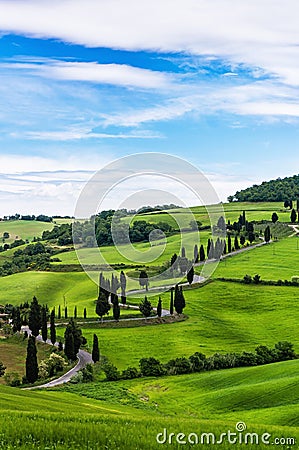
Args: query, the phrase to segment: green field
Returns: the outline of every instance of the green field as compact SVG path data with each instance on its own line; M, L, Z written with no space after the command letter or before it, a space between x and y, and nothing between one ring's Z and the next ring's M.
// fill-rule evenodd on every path
M271 220L272 214L273 212L277 212L280 222L290 222L290 211L285 209L282 202L262 202L258 203L242 202L243 203L234 202L232 203L224 203L222 204L226 219L232 222L237 221L243 210L246 211L246 216L249 221ZM178 221L185 227L189 227L189 223L193 216L183 208L177 209L169 210L166 212L158 212L148 213L131 217L127 217L121 220L128 222L133 222L137 220L144 220L152 223L156 223L161 221L166 222L173 226L175 228L179 228L176 221ZM199 221L204 225L210 225L208 210L214 211L215 207L210 207L198 206L196 207L191 207L190 210L195 217L195 219Z
M54 227L53 223L49 223L36 221L13 220L11 221L0 221L0 234L1 238L4 232L8 232L10 234L10 238L5 240L5 242L10 243L16 239L21 239L26 240L27 238L30 242L34 237L41 237L44 230L50 230Z
M68 386L61 388L65 391L100 400L115 398L120 405L128 397L128 405L137 406L140 402L140 409L144 404L148 410L154 407L157 413L166 416L177 416L193 418L204 420L219 420L237 422L242 420L249 424L265 424L297 427L299 410L299 360L291 361L249 368L240 368L186 375L144 379L120 382L125 391L121 392L119 388L120 383L111 383L111 392L109 396L107 383L94 383L83 386Z
M0 385L0 449L65 449L152 450L162 447L156 441L156 434L165 429L175 433L206 432L223 433L229 429L235 431L236 422L246 422L248 432L270 433L272 437L299 438L298 426L299 412L299 360L261 366L157 378L143 378L108 383L99 381L86 384L70 385L46 391L25 391ZM273 346L279 341L291 341L299 354L298 311L299 288L290 286L244 285L236 282L220 281L216 278L243 278L245 274L259 274L265 280L291 279L292 275L299 275L299 237L281 237L288 232L287 228L279 234L280 241L224 259L218 266L213 276L213 281L203 286L184 290L186 302L186 320L172 323L148 324L136 322L123 327L103 326L99 323L81 325L90 349L94 332L98 336L101 355L105 356L121 370L131 366L138 367L140 358L154 356L164 363L173 358L190 355L197 351L205 354L252 351L259 345ZM50 307L67 306L70 317L76 305L79 318L86 307L88 318L95 317L95 302L98 292L97 285L83 272L33 272L29 271L1 278L0 304L30 302L34 295ZM224 205L227 220L235 221L244 209L248 220L270 220L274 210L278 213L280 221L289 222L290 212L284 210L281 203L231 203ZM135 250L143 258L150 245L146 243L137 243L134 248L120 247L121 253L111 246L100 248L105 260L112 264L136 264ZM23 368L26 342L0 341L0 360L20 373ZM173 253L180 254L181 243L178 235L167 237L167 245L157 261L153 254L153 261L144 263L149 272L170 259ZM188 258L193 258L193 244L207 243L210 232L200 232L201 242L197 242L197 233L185 233L184 244ZM98 249L81 249L82 261L91 265L104 263L98 257ZM172 221L170 215L163 212L135 216L133 220ZM62 261L54 265L79 265L75 250L57 255ZM205 225L209 225L207 213L202 206L193 209L197 219ZM183 209L168 212L180 216L184 225L188 228L190 218ZM52 228L52 224L25 222L23 231L29 237L31 232L25 226L36 224ZM162 293L163 308L169 309L170 293ZM241 449L246 445L233 445L226 443L214 448ZM157 240L153 249L158 252L164 247ZM178 449L182 446L174 443L161 448ZM275 445L276 449L299 448L295 446ZM129 297L130 302L139 305L140 298ZM127 289L136 288L138 283L129 281ZM57 328L57 335L63 337L64 326ZM149 296L154 307L157 303L157 296ZM12 251L7 251L2 258L10 258ZM255 230L262 230L265 225L261 223ZM129 309L120 315L133 314ZM43 357L43 350L39 347L39 357ZM127 267L124 272L132 272L133 268ZM165 280L164 284L171 284L174 280ZM267 448L262 445L247 448ZM212 445L199 445L210 449ZM187 444L184 448L195 448ZM201 267L195 269L200 274Z
M98 334L102 354L108 357L119 369L124 369L130 365L137 366L140 358L153 356L165 362L172 358L183 356L188 356L197 351L210 355L216 352L224 353L233 352L252 351L260 344L272 346L279 340L289 340L294 343L299 353L299 346L298 324L299 320L298 299L299 289L295 288L270 286L246 286L236 283L214 282L203 287L185 291L186 307L184 311L189 317L187 321L175 323L143 327L114 329L101 329L101 327L84 329L84 334L91 346L93 333ZM164 293L162 297L164 309L169 307L169 293ZM157 300L151 298L152 304L156 305ZM60 330L61 336L64 330Z
M286 238L274 243L269 244L232 257L227 258L220 263L213 277L242 278L247 274L252 275L259 274L264 280L291 280L291 276L299 275L299 238L295 236L294 237Z
M273 443L275 438L299 438L297 425L299 392L298 391L298 360L261 367L236 369L217 372L153 379L154 378L111 383L94 383L60 388L60 391L26 391L0 386L1 401L0 406L0 449L20 448L25 449L96 449L153 450L161 447L156 441L156 436L166 428L168 433L198 434L212 432L219 438L220 434L229 430L234 433L237 422L246 422L247 432L261 435L266 432L270 434L269 443ZM164 443L163 448L181 448L174 442L170 445ZM221 448L228 449L232 448L230 443L222 443ZM250 448L268 448L262 444L258 446L251 444ZM276 448L297 448L296 446L288 447L276 444ZM211 444L203 444L200 448L210 448ZM237 444L234 448L241 449L245 446ZM188 444L184 448L194 448L194 445Z
M164 247L164 240L155 241L151 250L151 245L147 242L137 243L133 246L127 245L122 245L117 248L113 246L109 246L97 248L83 248L78 250L79 257L83 264L113 264L117 263L134 264L158 265L169 260L174 253L180 254L182 242L186 251L186 255L189 259L193 259L193 251L195 243L202 244L206 247L207 241L211 234L208 232L185 232L187 233L178 234L168 237ZM78 264L78 258L75 250L57 255L61 261L61 264ZM145 253L150 250L148 255Z

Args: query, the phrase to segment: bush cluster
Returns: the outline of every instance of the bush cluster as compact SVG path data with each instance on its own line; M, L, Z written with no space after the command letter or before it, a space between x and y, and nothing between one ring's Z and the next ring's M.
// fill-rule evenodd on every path
M287 341L280 341L272 348L263 345L259 345L254 352L230 353L222 354L216 353L209 357L198 351L189 357L181 357L173 359L164 364L155 358L151 357L147 358L142 358L139 362L139 370L133 367L129 367L120 374L116 366L108 361L103 367L107 381L114 381L120 379L130 379L140 377L157 377L165 375L177 375L197 372L226 369L237 367L255 366L290 360L297 359L298 355L294 352L293 344Z

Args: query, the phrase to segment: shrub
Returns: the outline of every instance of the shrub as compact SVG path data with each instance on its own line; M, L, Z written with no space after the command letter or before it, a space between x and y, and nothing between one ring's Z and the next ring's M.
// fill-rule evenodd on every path
M298 356L296 354L293 347L293 344L287 341L281 341L276 344L275 345L275 349L277 356L277 360L280 361L290 360L297 359Z
M106 376L106 380L109 381L115 381L119 379L120 377L120 375L116 366L109 362L106 362L103 366L103 370Z
M138 368L132 367L128 367L127 369L123 370L121 378L122 377L124 379L131 379L138 378L140 374L139 373L137 369Z
M206 357L205 355L199 352L197 352L195 353L189 357L190 365L191 363L191 368L193 372L199 372L203 370L204 370L205 365Z
M21 385L21 380L19 374L16 372L9 372L4 374L4 379L7 385L13 387L17 387Z
M6 367L5 367L1 361L0 362L0 377L4 375Z
M39 366L39 377L43 379L46 378L50 377L56 374L57 372L62 371L67 364L64 358L58 354L52 352L49 358L45 360L41 361L40 365Z
M166 371L161 362L152 357L148 357L150 358L142 358L139 362L140 367L140 371L143 376L160 376L164 375Z
M248 366L256 366L258 363L257 359L257 355L253 353L244 351L242 354L237 356L236 361L236 366L241 366L239 367Z
M251 276L246 274L243 279L243 282L246 284L250 284L252 283L252 279Z
M83 382L85 383L92 382L94 380L93 365L91 364L87 364L86 367L81 370L83 378Z
M276 352L272 349L268 348L267 346L261 345L254 350L256 351L258 364L268 364L276 361L277 357Z
M190 360L184 357L180 357L182 358L177 358L169 361L166 365L167 372L170 374L175 374L173 375L191 373L192 371L192 366Z

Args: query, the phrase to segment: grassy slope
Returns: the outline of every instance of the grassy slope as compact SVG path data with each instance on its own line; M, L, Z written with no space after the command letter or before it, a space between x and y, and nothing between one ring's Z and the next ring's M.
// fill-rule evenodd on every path
M180 254L181 250L181 241L185 248L187 257L191 259L193 258L193 249L195 243L202 244L206 247L207 241L210 235L208 232L200 232L200 243L198 239L198 233L194 232L188 232L181 235L175 235L168 237L165 251L163 251L163 242L159 241L156 241L153 246L153 253L150 253L151 257L150 260L144 253L151 248L150 243L140 243L134 244L134 248L140 253L141 262L140 264L144 263L149 266L156 265L169 260L174 253ZM96 248L84 248L79 250L80 260L85 264L103 264L108 263L113 264L117 263L136 264L137 262L132 249L126 245L119 246L119 252L114 246L101 247L100 251ZM78 264L78 259L75 251L59 254L58 256L62 264ZM156 258L159 256L160 252L164 252L158 260Z
M265 432L271 433L271 443L275 437L290 437L299 438L297 425L299 396L298 387L298 360L263 367L227 370L225 371L156 379L134 380L125 382L93 384L61 388L77 393L45 391L24 391L0 386L1 401L0 406L0 449L16 448L83 449L92 448L153 450L157 448L156 435L165 428L170 432L196 433L213 432L219 437L220 433L235 430L235 424L241 420L247 423L247 431L261 434ZM172 445L163 445L163 448L181 448L173 443ZM226 443L220 446L225 449L232 448L230 444ZM251 445L250 448L268 448L262 445L257 446ZM233 445L238 450L245 446ZM185 444L184 448L195 448ZM207 444L200 448L211 448Z
M240 214L244 209L246 212L247 220L271 220L272 214L273 212L277 212L279 216L279 220L289 222L290 218L290 211L283 208L283 204L280 202L267 202L255 203L246 202L242 203L228 203L222 204L227 221L228 219L232 222L237 220ZM145 220L154 223L161 221L167 222L171 225L177 228L176 221L176 216L186 228L188 227L191 219L191 214L187 212L182 208L159 213L149 213L132 217L123 218L124 221L129 222L139 220ZM209 225L208 209L203 206L198 206L196 207L191 207L190 210L194 214L195 218L205 225ZM210 207L211 211L214 207Z
M84 334L91 345L93 333L98 335L102 354L108 356L121 370L131 365L137 366L140 357L154 356L165 362L173 357L182 356L188 356L196 351L200 351L209 355L217 351L222 352L234 351L253 350L258 344L273 345L279 340L289 340L295 344L298 352L299 341L298 328L299 315L298 306L298 292L296 288L266 286L245 286L235 283L213 282L202 288L185 292L186 306L185 312L190 316L186 322L135 328L113 329L89 328L84 330ZM162 294L164 308L169 306L169 294ZM152 303L156 305L156 300L151 298Z
M120 405L127 396L128 405L135 405L141 408L145 405L148 409L154 407L157 412L166 416L179 416L207 420L225 420L237 422L241 419L252 424L265 424L289 426L296 427L299 413L299 360L285 362L256 367L232 369L195 374L157 378L147 378L110 384L110 394L107 383L93 383L85 386L73 385L62 388L68 392L73 392L91 398L110 401L113 397Z
M19 239L27 240L31 241L35 235L35 237L41 237L43 230L50 230L54 227L53 223L40 222L34 221L25 221L19 220L17 221L0 221L0 236L2 236L4 232L9 232L10 238L4 241L9 243L13 241L17 235Z
M295 237L290 237L274 243L235 256L231 258L228 258L220 263L214 275L218 277L227 277L242 278L246 274L254 275L257 273L264 279L271 280L286 279L290 280L293 275L299 275L299 269L298 265L299 259L299 238Z

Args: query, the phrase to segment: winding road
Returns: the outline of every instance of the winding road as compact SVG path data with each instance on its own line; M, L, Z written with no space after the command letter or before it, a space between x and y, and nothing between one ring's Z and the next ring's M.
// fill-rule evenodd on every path
M71 369L60 377L47 383L40 385L27 388L24 388L24 390L40 389L45 388L53 387L69 382L72 377L77 374L79 370L83 369L87 364L93 363L91 354L84 350L80 349L77 355L78 361L76 365ZM32 334L28 326L23 326L21 331L27 331L28 335ZM44 342L41 335L38 335L36 339L41 342ZM46 344L52 345L50 339L47 339ZM58 347L58 342L56 342L54 346Z
M47 383L37 386L23 388L29 390L54 387L66 383L83 368L89 363L93 363L91 354L84 350L80 349L77 355L78 361L76 365L66 373L60 377ZM230 257L267 244L264 242L247 247L246 247L222 256L220 260ZM168 285L166 286L156 286L148 289L151 292L164 292L170 290L174 285ZM132 290L127 292L127 296L131 296L135 294L145 294L149 292L144 289L140 289L138 290ZM205 281L204 277L194 274L194 276L192 284L201 283ZM203 265L207 263L212 263L218 260L214 259L213 259L195 264L196 267ZM147 318L142 318L125 318L121 321L143 320L147 320ZM26 331L30 336L31 332L28 326L23 326L22 331ZM162 317L169 315L169 310L162 309ZM132 309L139 309L138 305L127 305ZM43 342L41 334L36 339L41 342ZM293 226L294 231L299 233L298 227ZM105 320L104 318L103 322L114 322L114 320ZM51 342L48 338L47 343L51 345ZM186 282L181 285L190 285ZM58 346L58 342L56 342L54 346ZM156 318L157 316L151 317Z

